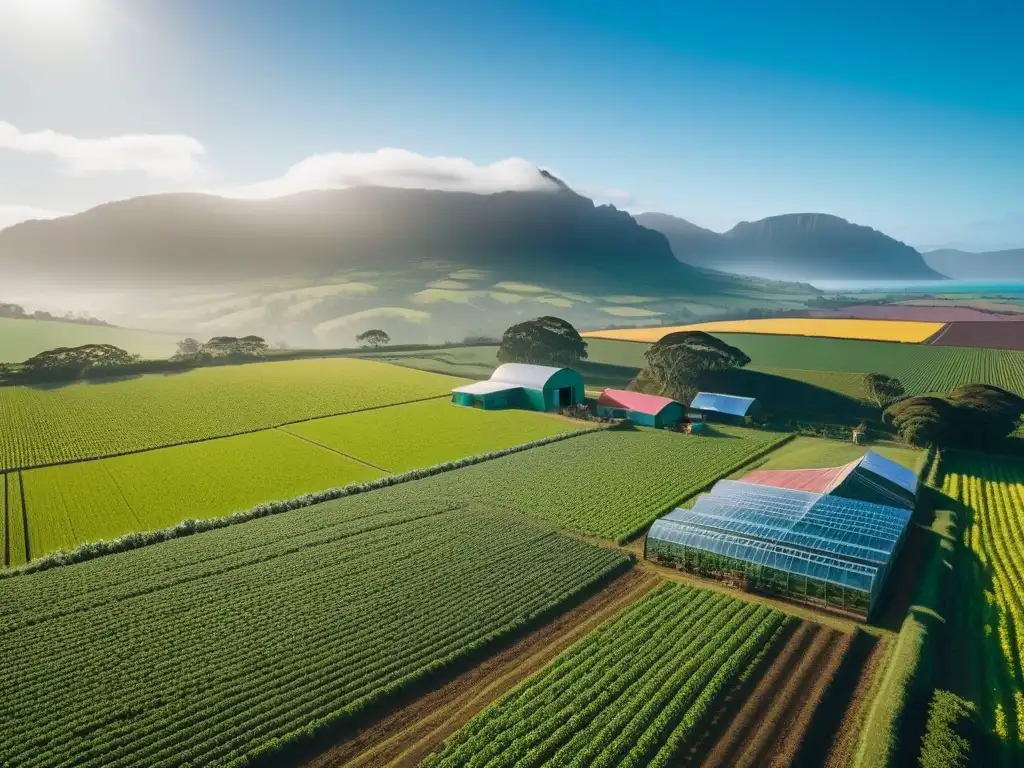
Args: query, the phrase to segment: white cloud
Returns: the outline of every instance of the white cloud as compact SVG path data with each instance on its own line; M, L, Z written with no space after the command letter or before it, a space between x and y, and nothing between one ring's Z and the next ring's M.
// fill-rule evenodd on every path
M199 159L205 152L203 145L193 137L176 134L128 134L99 139L83 139L49 130L23 132L12 124L0 121L0 148L27 154L37 154L53 156L64 162L72 173L82 174L104 172L139 171L158 178L176 181L185 181L194 177L200 169Z
M482 167L465 158L437 156L429 157L401 149L385 148L369 153L347 153L341 152L313 155L292 166L280 177L244 186L220 190L214 193L227 197L251 199L273 198L310 190L343 188L354 186L377 186L489 193L508 190L556 190L557 186L544 178L536 166L524 159L512 157Z
M280 291L264 295L261 300L268 303L294 299L317 298L322 299L328 297L340 295L365 295L373 293L378 290L377 286L361 282L348 282L346 283L335 283L290 290Z
M360 326L368 320L389 319L399 319L419 324L429 319L431 315L428 312L398 307L380 307L361 311L329 320L314 326L313 331L317 336L322 337L343 329L350 329L358 325L358 331L366 330Z
M635 208L637 200L627 191L619 188L581 187L576 189L580 194L589 198L599 205L605 204L614 206L622 210Z
M285 318L294 319L314 308L325 301L325 298L312 298L297 302L287 307L282 314Z

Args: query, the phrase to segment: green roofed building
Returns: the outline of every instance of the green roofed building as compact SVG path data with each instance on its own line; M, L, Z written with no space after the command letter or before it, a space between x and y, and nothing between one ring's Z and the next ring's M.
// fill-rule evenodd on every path
M488 410L519 408L541 411L549 411L582 403L584 399L584 384L582 376L572 369L515 363L506 363L496 369L489 380L458 387L452 390L452 402L458 405Z

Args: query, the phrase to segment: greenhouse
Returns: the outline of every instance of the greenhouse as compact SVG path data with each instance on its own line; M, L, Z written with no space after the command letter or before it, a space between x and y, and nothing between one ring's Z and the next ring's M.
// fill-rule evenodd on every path
M718 482L710 493L700 496L691 509L677 509L655 522L647 536L644 556L697 574L725 580L743 588L832 607L867 617L878 603L886 577L899 552L911 514L908 509L804 491L726 480Z

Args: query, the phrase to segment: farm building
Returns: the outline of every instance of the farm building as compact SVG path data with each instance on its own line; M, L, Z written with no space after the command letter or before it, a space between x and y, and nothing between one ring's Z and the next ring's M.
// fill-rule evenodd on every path
M759 402L753 398L713 393L699 392L694 398L689 407L691 411L701 415L708 421L718 421L737 424L746 424L759 417L761 413L761 407Z
M677 509L655 522L645 540L645 557L698 574L730 581L749 590L775 594L791 599L837 608L865 617L871 616L879 601L886 578L902 545L912 511L906 508L876 504L817 493L723 479L709 493L701 495L691 509Z
M820 469L790 470L765 470L748 473L742 480L748 483L815 492L880 504L899 506L911 509L915 506L918 479L916 473L881 455L869 450L864 456L843 466Z
M597 399L596 409L597 415L613 418L626 418L640 425L661 428L682 422L684 418L684 406L677 401L663 397L617 389L605 389Z
M573 369L514 363L507 363L498 367L487 381L472 383L452 390L452 402L458 405L489 410L508 408L521 408L542 411L548 411L581 403L584 398L584 385L582 376Z

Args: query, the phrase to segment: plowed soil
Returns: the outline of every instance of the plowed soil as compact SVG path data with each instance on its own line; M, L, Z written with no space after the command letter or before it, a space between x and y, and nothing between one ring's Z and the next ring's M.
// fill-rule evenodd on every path
M762 661L727 699L716 716L706 737L689 755L684 764L721 768L795 765L799 752L804 760L809 758L804 743L820 714L819 710L851 647L851 634L802 620L788 637L780 638L776 646L764 654ZM821 753L817 764L823 764L825 755Z
M366 727L356 735L295 763L306 768L325 768L337 766L415 766L441 743L480 711L607 619L611 618L659 583L657 576L645 569L635 568L614 581L583 603L488 659L436 689L405 705Z
M927 343L937 346L972 347L1015 350L1024 350L1024 322L992 321L988 322L951 322L944 329L933 336Z

